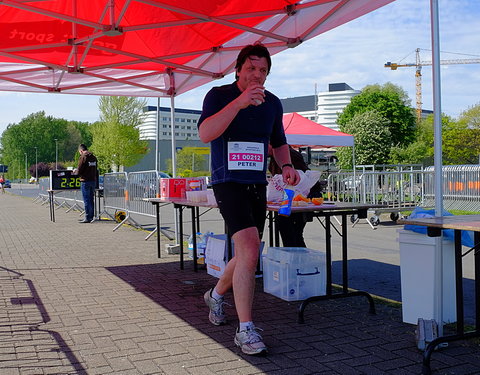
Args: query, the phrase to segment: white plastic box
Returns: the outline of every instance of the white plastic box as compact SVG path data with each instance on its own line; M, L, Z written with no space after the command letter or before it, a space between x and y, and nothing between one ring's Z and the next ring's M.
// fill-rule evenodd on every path
M435 293L438 289L435 284L435 238L408 230L398 230L399 238L401 282L402 310L403 322L417 324L419 318L426 320L435 319ZM455 282L454 242L442 240L443 271L443 322L448 323L456 322Z
M287 301L294 301L303 300L310 297L324 295L326 294L326 268L325 253L321 251L305 248L269 247L266 253L262 255L263 261L263 273L264 291Z

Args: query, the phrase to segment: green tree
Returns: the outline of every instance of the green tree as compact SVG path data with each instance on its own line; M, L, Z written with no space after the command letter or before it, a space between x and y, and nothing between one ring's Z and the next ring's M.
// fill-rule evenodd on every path
M99 100L100 122L114 122L123 125L134 126L132 127L139 126L143 120L143 109L147 103L145 99L139 99L134 97L116 96L102 96Z
M208 173L205 169L205 156L195 151L195 149L191 147L185 147L176 154L177 175L184 177L201 176L205 175ZM168 172L171 174L173 170L172 167L172 160L167 158Z
M101 97L99 101L100 121L92 125L91 130L93 138L91 149L95 154L99 161L99 168L101 173L107 172L113 169L117 170L122 166L126 167L134 165L140 161L143 156L148 150L148 142L139 139L140 135L137 126L141 124L143 120L143 108L146 104L146 100L142 100L135 98L111 96L113 97Z
M458 120L458 122L463 124L467 127L473 129L480 129L480 102L475 105L469 108L461 114Z
M480 152L480 102L464 111L459 117L458 121L451 124L444 130L443 137L443 158L445 164L478 164Z
M88 141L83 138L81 133L78 127L75 123L69 122L66 126L65 132L67 136L59 141L59 150L61 150L61 160L74 160L78 149L79 144L83 143L88 145ZM89 124L85 124L86 129Z
M390 150L392 142L392 135L387 125L388 120L375 110L368 111L355 114L347 123L343 125L343 131L347 133L354 135L355 139L355 160L356 164L385 164L389 159ZM352 168L352 147L343 147L338 149L337 153L339 166L342 168Z
M442 135L443 144L442 153L443 163L448 165L467 164L478 164L478 160L480 151L480 128L471 126L471 123L465 119L456 122L452 122L443 130Z
M382 86L377 84L364 87L360 95L355 96L339 115L337 122L340 126L340 130L346 132L344 125L350 122L355 115L369 111L374 110L387 120L385 124L391 135L391 146L406 146L415 140L415 121L414 112L410 105L410 101L405 91L401 88L391 83L387 83ZM357 140L355 144L359 144Z
M477 108L473 107L463 113L457 121L448 116L443 114L441 119L442 123L442 154L443 164L447 165L466 164L477 163L480 150L480 130L478 120ZM418 124L416 135L416 141L406 147L393 147L391 154L391 163L422 163L425 165L433 165L434 149L434 118L432 114Z
M3 133L1 139L3 159L5 164L9 165L9 173L12 178L25 177L25 158L27 161L27 170L30 165L34 164L36 159L40 162L55 162L55 139L59 139L59 143L68 137L67 128L68 121L62 119L58 119L51 116L46 116L44 111L31 114L24 118L17 124L9 124L7 128ZM62 150L59 146L59 155Z
M430 147L425 143L417 140L411 143L405 147L393 146L390 151L390 164L419 164L428 165L433 164L433 158L426 157L428 156Z

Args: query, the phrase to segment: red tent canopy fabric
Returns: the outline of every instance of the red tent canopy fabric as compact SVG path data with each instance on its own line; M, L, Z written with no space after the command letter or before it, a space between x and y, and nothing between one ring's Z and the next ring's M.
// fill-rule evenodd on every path
M290 113L283 116L284 127L287 141L290 145L301 146L331 147L336 146L354 146L354 136L341 132L337 131L314 122L296 113Z
M290 0L265 0L252 2L241 0L65 0L1 0L0 6L0 90L102 95L119 95L153 97L177 95L232 72L238 51L244 46L259 41L268 47L272 54L294 47L311 38L372 11L395 0L306 0L298 2Z

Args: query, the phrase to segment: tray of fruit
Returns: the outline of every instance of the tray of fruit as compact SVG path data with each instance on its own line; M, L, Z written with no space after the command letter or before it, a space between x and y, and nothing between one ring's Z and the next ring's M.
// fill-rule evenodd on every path
M293 199L292 202L292 207L297 207L318 206L322 206L327 205L331 207L334 203L335 202L329 201L325 201L324 198L318 197L320 198L308 198L301 194L296 194ZM279 201L281 202L268 202L267 201L268 205L274 206L279 205L283 202Z

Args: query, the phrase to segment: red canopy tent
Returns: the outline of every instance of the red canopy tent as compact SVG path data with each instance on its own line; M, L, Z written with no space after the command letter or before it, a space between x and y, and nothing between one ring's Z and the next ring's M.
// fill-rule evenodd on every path
M238 51L245 45L259 41L266 45L272 54L294 47L313 37L372 11L395 0L305 0L300 2L289 0L266 0L251 2L240 0L68 0L1 0L0 6L0 91L16 91L103 95L122 95L148 97L175 96L232 72Z
M354 137L351 135L337 131L314 122L296 113L291 113L283 115L283 122L287 140L290 145L300 146L321 147L344 146L354 146Z
M292 48L311 38L370 12L395 0L305 0L298 2L290 0L266 0L251 2L240 0L49 0L1 0L0 8L0 91L10 91L151 97L170 97L173 112L175 96L232 72L238 51L245 45L261 41L273 55L287 48ZM172 131L172 163L175 176L175 137ZM172 112L172 130L174 117Z

